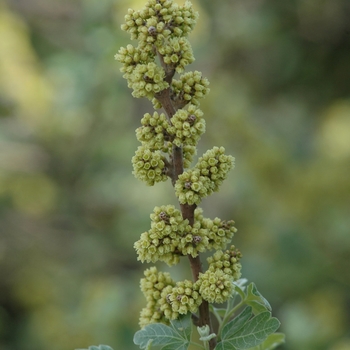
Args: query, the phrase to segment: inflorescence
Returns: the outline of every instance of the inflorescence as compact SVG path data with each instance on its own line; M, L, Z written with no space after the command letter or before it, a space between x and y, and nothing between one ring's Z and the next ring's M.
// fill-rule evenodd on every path
M168 273L159 272L155 266L145 270L145 277L141 279L141 289L147 301L146 307L141 311L140 326L158 322L166 323L188 312L196 313L204 300L210 303L224 303L232 294L234 281L240 277L240 263L241 253L233 246L225 250L236 231L233 221L224 221L219 218L211 219L203 217L203 210L197 206L204 198L218 190L234 165L234 157L225 154L224 147L214 147L203 154L192 168L191 165L197 150L197 145L206 128L199 101L209 93L209 82L199 71L185 72L185 68L194 61L192 49L187 37L195 26L198 15L193 9L189 0L182 7L171 0L148 0L144 8L138 11L129 9L121 29L130 34L132 40L137 40L137 46L130 45L120 48L115 57L123 65L121 69L134 97L145 97L152 101L154 109L164 108L165 112L146 113L141 120L141 125L136 131L137 140L141 143L132 159L134 176L150 186L170 178L182 209L178 210L172 205L156 206L151 216L151 226L134 245L140 262L154 263L161 261L171 266L177 264L182 256L198 257L200 253L216 250L207 260L208 270L200 272L196 281L187 280L175 282ZM176 173L175 152L181 155L181 172ZM192 206L193 218L184 217L183 206ZM165 104L164 96L168 96L168 102L171 106Z

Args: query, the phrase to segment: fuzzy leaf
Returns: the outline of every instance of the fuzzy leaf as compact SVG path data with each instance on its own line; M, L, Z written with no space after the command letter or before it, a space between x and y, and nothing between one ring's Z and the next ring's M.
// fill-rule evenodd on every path
M101 345L97 346L91 346L87 349L75 349L78 350L113 350L112 348L106 345Z
M171 326L167 326L163 324L158 323L149 325L135 333L134 338L134 343L143 349L151 344L158 347L163 350L186 350L188 346L190 341L191 331L191 323L190 314L189 314L177 320L171 321Z
M270 312L266 311L261 313L250 319L249 319L252 314L252 310L249 306L238 316L227 324L225 326L222 331L221 338L221 342L216 346L215 350L232 350L249 349L262 343L267 339L269 335L276 331L280 325L280 323L276 318L272 317Z
M285 335L281 333L272 333L274 334L270 334L266 340L261 344L260 345L250 349L251 350L272 350L276 348L278 346L285 342Z
M240 330L247 322L252 316L252 308L250 307L246 307L240 314L224 326L222 331L221 338L223 339L229 335L234 334Z
M255 314L258 314L265 311L270 311L272 310L270 305L268 301L263 297L257 289L254 283L250 283L247 289L247 295L245 301L246 304L252 306L253 310Z

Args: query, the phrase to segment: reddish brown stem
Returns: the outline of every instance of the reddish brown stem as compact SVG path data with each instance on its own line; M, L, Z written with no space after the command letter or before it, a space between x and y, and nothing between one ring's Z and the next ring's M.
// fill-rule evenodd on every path
M178 178L178 176L182 174L184 170L183 167L183 155L182 148L177 146L173 145L172 153L173 161L173 174L172 183L174 187L176 181Z
M168 88L163 90L156 94L155 95L156 99L161 103L166 113L167 117L170 123L170 120L175 113L176 112L175 107L174 107L170 98L170 91L171 93L170 87Z

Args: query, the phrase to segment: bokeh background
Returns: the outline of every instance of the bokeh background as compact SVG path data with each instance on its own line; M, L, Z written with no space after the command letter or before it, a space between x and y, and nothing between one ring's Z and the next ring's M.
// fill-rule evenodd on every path
M133 243L149 226L149 214L155 205L177 204L169 182L149 188L132 176L131 158L138 145L134 131L144 113L152 110L150 102L132 98L113 55L130 40L119 28L128 7L140 9L144 0L0 0L0 350L68 350L106 343L116 349L136 349L132 342L133 333L138 329L138 314L144 303L138 284L145 266L136 261ZM211 92L201 105L207 121L207 131L200 143L198 155L214 145L222 146L236 158L236 165L220 192L203 201L206 216L235 220L238 231L233 243L243 252L243 276L256 283L262 294L270 301L287 337L286 350L350 350L350 7L349 0L217 0L194 0L194 7L201 13L198 25L190 38L197 59L190 69L201 70L211 83ZM182 279L190 273L185 262L172 270L175 278Z

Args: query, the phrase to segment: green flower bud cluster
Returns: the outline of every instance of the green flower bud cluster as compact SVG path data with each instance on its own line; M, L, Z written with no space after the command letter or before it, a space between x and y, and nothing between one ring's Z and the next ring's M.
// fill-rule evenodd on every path
M207 236L209 240L208 249L213 249L217 250L220 249L224 249L231 241L233 237L237 230L234 226L234 220L224 221L217 217L213 220L207 218L203 219L203 225L208 231Z
M233 168L234 164L234 158L230 155L224 155L225 149L224 147L214 147L214 148L204 153L202 157L200 157L197 163L196 168L200 170L200 174L209 178L210 180L210 185L209 194L219 190L219 187L226 178L229 171Z
M150 215L151 221L151 228L149 231L142 233L140 238L134 245L139 261L153 262L162 261L166 263L170 266L177 264L180 260L180 256L189 255L196 257L200 252L204 252L211 249L219 249L225 247L227 243L231 240L236 229L231 225L217 218L211 220L203 217L201 208L197 208L194 213L194 224L191 226L188 221L183 219L181 212L171 205L155 207L154 212Z
M147 185L152 186L157 182L166 181L168 176L166 175L167 169L165 163L165 158L160 151L152 151L143 145L138 147L134 157L132 158L132 162L134 170L133 173L135 177L145 182Z
M159 53L163 56L164 63L168 65L174 69L178 73L183 73L185 66L191 64L194 60L192 49L187 39L183 37L179 38L174 38L170 39L168 44L158 48Z
M137 98L146 97L154 103L156 109L160 103L154 100L154 95L167 88L170 85L164 80L165 74L164 69L155 63L156 51L161 55L163 63L167 66L168 71L174 70L181 74L186 66L194 61L192 49L186 38L185 38L195 25L198 14L193 10L190 2L186 2L183 6L179 6L171 0L149 0L146 4L144 9L137 11L130 9L125 17L125 24L122 25L122 30L130 33L132 39L138 39L138 48L128 44L126 48L121 48L115 56L116 59L123 64L121 71L125 73L124 77L128 82L128 86L133 89L132 95Z
M189 312L194 313L198 311L198 307L202 304L202 298L198 291L198 285L193 284L193 282L188 280L183 281L177 282L175 287L173 287L172 292L168 294L167 299L170 303L173 311L179 314L186 314Z
M174 115L171 119L171 125L167 131L174 136L173 142L176 146L180 147L183 145L189 145L196 146L197 143L201 136L205 131L205 121L203 118L203 112L194 105L190 104L187 109L179 109Z
M126 79L130 78L133 71L137 64L147 64L154 61L154 53L150 52L146 52L130 44L125 47L127 48L121 47L118 52L114 57L117 61L122 62L123 66L120 70L125 73L123 77Z
M170 85L164 80L165 76L165 72L163 68L158 66L153 62L151 62L147 64L139 64L134 68L132 73L128 78L128 87L133 89L132 95L137 98L146 97L150 100L154 99L154 94L166 89Z
M183 145L183 164L186 169L190 167L193 160L193 157L197 154L197 150L196 146L188 145Z
M209 231L203 226L203 221L204 219L202 214L203 210L200 208L196 208L194 215L194 222L192 226L188 226L188 232L180 236L179 249L183 255L190 255L195 258L200 252L204 252L209 249L209 240L208 235Z
M199 285L188 280L180 281L176 283L174 282L169 273L159 272L156 267L151 267L144 272L145 277L141 279L140 284L141 290L146 298L147 304L145 308L141 311L139 323L141 328L149 324L158 322L169 324L169 320L177 319L180 314L186 314L189 312L196 313L203 300L199 292Z
M232 245L228 251L219 250L207 259L209 266L208 270L200 274L196 283L186 280L175 283L168 273L159 272L153 267L145 271L145 277L141 281L141 289L147 300L147 306L141 311L140 322L141 327L154 322L168 323L169 320L178 318L179 314L185 314L189 312L196 313L203 299L213 303L224 303L232 293L232 282L240 277L240 266L239 261L242 255ZM194 257L208 249L225 246L232 237L235 230L233 226L217 218L211 220L203 217L203 210L197 207L194 213L194 223L191 227L187 220L183 220L181 212L171 205L156 207L151 215L151 230L141 235L141 239L134 244L138 254L138 260L155 262L161 260L171 265L179 261L179 255L185 255L190 254ZM163 242L168 238L168 245Z
M188 153L191 157L195 152L195 147L200 137L205 131L205 122L203 118L203 112L194 105L189 105L187 110L179 109L171 119L171 122L168 121L164 113L154 112L152 116L147 112L141 120L142 126L136 129L136 135L138 140L150 149L155 150L161 150L167 153L171 151L171 145L174 144L179 147L186 145L192 146L185 149L183 153Z
M121 29L130 33L131 39L135 39L139 40L141 49L145 51L152 51L152 44L161 47L168 38L179 37L186 37L193 29L196 23L198 17L198 13L194 11L189 0L182 7L170 0L149 0L141 11L135 11L131 9L128 10L128 13L125 17L125 24L122 25Z
M158 112L154 112L153 115L146 113L141 120L142 126L136 129L136 136L139 141L150 149L153 150L159 150L165 153L169 153L171 150L171 144L169 141L174 137L168 134L168 130L170 125L164 113L159 114Z
M134 245L138 255L138 260L150 262L164 261L166 263L170 266L178 263L180 251L179 248L181 235L191 230L188 220L183 220L181 212L171 205L156 207L151 215L151 228L149 231L142 233L140 239Z
M180 174L175 184L175 193L178 199L181 204L187 204L191 205L200 203L202 199L208 195L208 190L210 186L210 182L208 178L200 175L200 171L197 169L191 169Z
M152 267L144 271L145 278L141 278L140 284L141 290L146 298L147 304L145 308L141 311L139 323L141 328L151 323L156 323L158 322L168 324L170 319L174 319L178 317L178 313L172 311L172 308L167 299L167 295L172 292L175 283L169 273L159 272L156 267Z
M195 167L194 168L182 173L179 177L175 185L175 192L181 204L199 204L202 199L207 196L218 190L224 179L226 178L229 171L233 166L234 162L234 158L232 156L224 154L225 150L223 147L214 147L213 149L209 150L200 157Z
M182 101L187 103L191 103L198 106L200 104L199 99L204 97L208 94L210 90L208 86L209 86L209 81L205 78L202 77L202 73L198 71L191 72L193 71L180 75L180 80L172 79L172 88L176 97L174 97L175 100Z
M242 256L240 252L232 245L227 251L217 250L211 257L207 258L207 263L208 261L210 271L214 272L221 269L224 273L232 276L235 281L241 277L241 265L239 262Z
M208 270L205 272L199 274L199 277L195 284L199 288L199 292L203 299L211 303L222 303L228 300L228 298L232 295L233 289L233 276L226 274L221 270L215 270L215 272Z
M202 252L214 249L216 250L220 249L224 249L227 245L233 238L234 234L237 230L234 226L234 220L224 221L217 217L213 220L203 217L203 209L198 207L194 212L194 221L192 233L201 237L204 244L204 249L202 250L199 245L196 247L197 251ZM187 254L193 255L189 251Z

